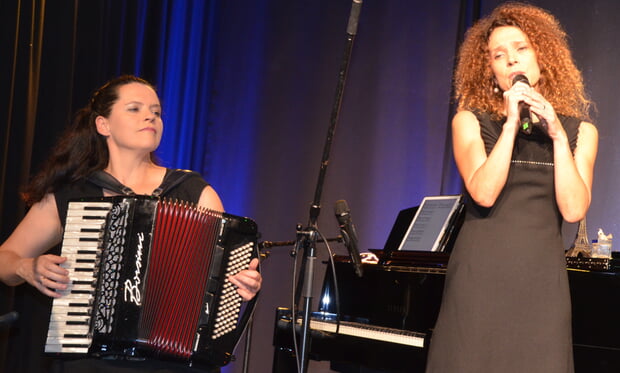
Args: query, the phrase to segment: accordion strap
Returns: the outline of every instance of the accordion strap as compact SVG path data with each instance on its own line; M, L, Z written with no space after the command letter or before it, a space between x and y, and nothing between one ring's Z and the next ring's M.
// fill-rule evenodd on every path
M114 177L108 173L102 170L99 170L88 176L87 180L100 187L121 195L133 196L137 194L132 189L124 185ZM158 188L153 191L152 196L159 197L163 195L178 185L184 180L192 175L197 173L188 170L174 169L166 174L163 181Z
M152 196L159 197L164 195L178 185L183 181L193 175L201 176L194 171L178 169L174 169L169 173L167 173L161 185L153 191Z

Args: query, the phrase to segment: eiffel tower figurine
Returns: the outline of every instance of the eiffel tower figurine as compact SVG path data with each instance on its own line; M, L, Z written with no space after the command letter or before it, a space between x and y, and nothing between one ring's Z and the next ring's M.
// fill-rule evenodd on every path
M579 225L575 240L573 244L569 250L564 254L568 257L579 257L579 256L587 258L591 257L591 252L592 248L587 235L586 220L585 216L579 223Z

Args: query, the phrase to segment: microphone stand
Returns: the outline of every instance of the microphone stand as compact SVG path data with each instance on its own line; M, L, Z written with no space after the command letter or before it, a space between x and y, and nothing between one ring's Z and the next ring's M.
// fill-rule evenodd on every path
M314 266L316 260L317 222L321 207L320 205L322 190L329 161L329 156L332 142L338 120L353 44L357 30L359 15L361 10L362 0L353 0L347 27L347 34L343 59L341 63L335 98L321 164L313 202L310 208L308 225L304 230L298 224L296 243L293 252L294 256L302 248L305 254L303 258L295 297L297 304L299 300L300 290L304 298L301 325L301 353L299 357L300 373L307 372L308 355L310 338L309 327L312 302L312 297ZM294 321L296 316L292 315Z

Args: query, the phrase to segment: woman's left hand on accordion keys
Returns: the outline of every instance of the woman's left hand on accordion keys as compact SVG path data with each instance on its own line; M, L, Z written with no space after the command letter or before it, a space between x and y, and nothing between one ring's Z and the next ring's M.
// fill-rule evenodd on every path
M262 277L258 270L259 260L256 258L250 262L248 269L240 271L240 272L233 276L229 277L230 282L237 286L237 292L245 301L249 301L257 294L261 287Z

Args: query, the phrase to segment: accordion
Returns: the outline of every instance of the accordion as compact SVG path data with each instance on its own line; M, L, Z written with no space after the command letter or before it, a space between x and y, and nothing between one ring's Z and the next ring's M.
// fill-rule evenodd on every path
M245 304L228 277L248 268L249 262L258 255L256 224L250 219L196 207L190 204L143 196L119 196L69 202L61 253L69 259L62 265L69 270L72 281L62 297L54 298L45 348L45 353L83 355L106 358L149 358L175 360L192 365L222 366L228 363L250 317L257 298Z

